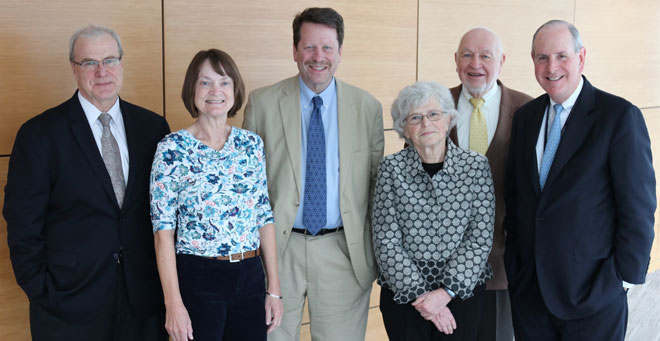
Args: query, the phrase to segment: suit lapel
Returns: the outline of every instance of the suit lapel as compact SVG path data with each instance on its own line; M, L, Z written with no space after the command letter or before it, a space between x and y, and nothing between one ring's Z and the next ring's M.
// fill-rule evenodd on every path
M344 83L335 78L336 82L337 96L338 134L339 149L340 181L340 193L343 193L345 187L350 181L349 177L352 173L351 169L352 167L351 163L353 152L353 139L355 135L356 122L355 119L359 116L355 112L355 106L350 92L345 89Z
M128 179L123 203L122 207L130 207L130 202L135 185L136 174L138 167L136 164L136 157L141 154L137 150L141 145L138 140L139 140L140 128L135 116L130 114L123 101L120 98L120 105L126 136L129 158L129 168Z
M498 123L494 134L486 154L489 159L496 158L496 155L500 153L508 153L507 146L510 136L511 128L511 124L513 116L513 104L509 90L497 79L497 83L500 87L501 91L500 104L498 116Z
M526 134L525 143L525 167L528 171L528 175L536 194L540 196L540 187L537 156L536 153L536 147L545 111L549 103L549 98L547 94L536 100L535 100L530 112L528 120L527 119L524 134Z
M85 157L88 161L92 169L101 183L106 193L118 209L118 205L109 174L106 168L98 148L87 119L78 99L77 91L69 102L69 110L70 126L73 134Z
M561 172L563 168L583 143L591 128L594 122L593 116L589 114L595 105L595 93L594 89L585 77L583 88L574 105L567 121L564 127L564 132L562 136L556 153L550 169L546 183L546 187L551 186L553 182Z
M457 111L458 109L458 102L460 94L462 90L462 85L460 85L449 89L454 102L454 106ZM449 136L453 143L457 146L459 146L457 131L457 127L456 126L449 131Z
M279 100L279 108L282 121L286 144L294 175L295 181L299 196L301 191L301 146L302 142L301 129L300 89L299 88L298 77L291 77L283 89L283 95Z

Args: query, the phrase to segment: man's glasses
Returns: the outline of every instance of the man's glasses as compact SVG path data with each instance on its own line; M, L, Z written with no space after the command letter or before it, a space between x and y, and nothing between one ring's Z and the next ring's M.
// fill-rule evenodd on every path
M89 71L96 70L101 63L106 69L112 69L118 67L120 64L122 57L108 57L101 61L95 60L84 60L80 62L72 61L73 63L80 66L83 70Z

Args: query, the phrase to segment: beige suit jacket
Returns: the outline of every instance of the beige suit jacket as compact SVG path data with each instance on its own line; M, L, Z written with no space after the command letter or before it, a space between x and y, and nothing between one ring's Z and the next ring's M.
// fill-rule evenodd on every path
M382 105L370 93L336 79L339 141L340 187L340 208L350 257L354 273L361 286L366 289L372 285L377 271L373 255L371 217L371 203L379 162L383 155L384 141L382 113ZM298 75L269 86L254 90L250 93L246 107L243 128L254 131L263 139L265 147L269 195L274 214L279 259L287 245L300 202L302 181L301 174L301 119L300 92Z

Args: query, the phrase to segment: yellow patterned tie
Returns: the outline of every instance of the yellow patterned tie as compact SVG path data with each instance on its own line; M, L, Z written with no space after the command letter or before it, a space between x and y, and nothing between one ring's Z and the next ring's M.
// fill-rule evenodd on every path
M474 109L471 115L470 124L470 136L469 149L485 155L488 148L488 133L485 118L482 109L484 101L482 98L470 98L469 101L473 105Z

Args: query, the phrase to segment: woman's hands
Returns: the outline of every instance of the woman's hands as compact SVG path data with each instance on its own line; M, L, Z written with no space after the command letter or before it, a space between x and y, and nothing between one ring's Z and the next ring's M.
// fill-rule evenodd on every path
M447 307L444 307L438 315L434 316L431 320L434 324L438 330L445 334L452 334L456 327L456 323L452 313Z
M190 317L183 303L173 305L175 306L166 308L166 319L165 328L173 341L187 341L193 339L193 332Z
M160 230L154 234L154 242L158 269L164 296L166 311L166 320L165 327L173 341L186 341L193 339L193 335L191 321L188 312L184 305L180 294L177 274L175 249L174 245L175 241L175 230Z
M451 299L449 295L444 289L440 288L420 295L412 304L424 319L428 320L433 322L438 330L446 334L452 334L454 329L456 329L456 323L454 318L447 306Z
M281 323L283 312L283 305L281 297L275 297L271 295L281 296L280 284L278 272L277 259L276 239L273 224L270 223L263 226L259 229L261 246L261 255L266 274L267 282L267 292L265 301L266 319L266 323L268 326L267 333L273 332Z
M265 305L266 315L266 325L268 325L267 333L269 333L276 329L281 324L283 312L283 306L282 299L276 298L266 293Z

